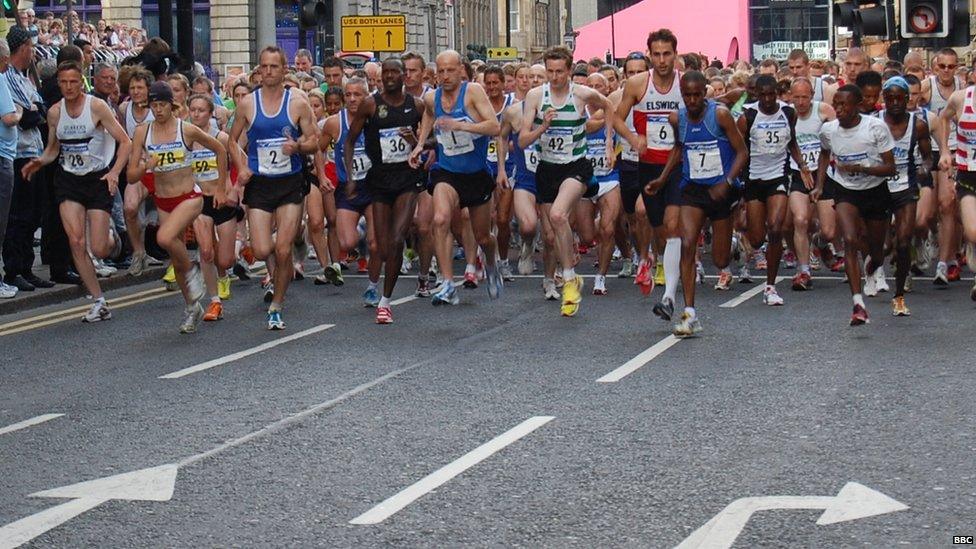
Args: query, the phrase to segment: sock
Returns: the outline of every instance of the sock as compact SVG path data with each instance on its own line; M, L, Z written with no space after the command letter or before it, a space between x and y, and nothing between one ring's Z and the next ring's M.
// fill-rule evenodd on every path
M476 273L476 265L468 263L465 268L465 274L474 273Z
M947 267L947 265L945 261L939 261L937 264L937 269L941 270L945 270Z
M852 296L853 301L854 305L860 305L861 307L865 307L865 305L863 297L861 293L857 293Z
M390 298L385 296L384 296L380 299L378 307L382 308L384 307L389 308L390 306Z
M569 268L567 269L563 269L563 277L564 281L568 282L569 281L575 279L576 275L574 268Z
M368 285L367 290L375 290L378 286L378 281L369 281Z
M282 307L280 303L276 303L272 302L269 306L268 312L273 312L275 311L280 312Z
M775 285L767 284L765 286L765 291L767 292L771 292L769 291L775 292Z
M948 266L958 266L958 261L954 259L948 262ZM941 261L940 263L942 263Z
M103 295L95 300L95 302L104 305L106 302L106 300Z
M801 264L799 267L800 272L803 273L809 274L811 270L810 265L806 264Z
M664 254L665 290L664 296L674 302L678 285L680 280L681 239L676 237L667 239Z
M597 288L604 288L605 286L605 275L601 275L599 274L595 276L594 282L594 286Z
M221 303L221 298L220 300L219 296L212 296L211 301L211 303Z
M690 316L692 318L696 317L696 312L694 307L690 307L686 306L683 311Z

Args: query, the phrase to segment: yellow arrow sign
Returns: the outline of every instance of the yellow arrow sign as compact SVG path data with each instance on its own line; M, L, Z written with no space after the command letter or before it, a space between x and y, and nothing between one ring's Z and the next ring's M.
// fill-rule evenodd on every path
M341 46L344 51L400 52L406 50L406 17L402 15L389 15L385 16L342 16L341 21Z
M500 61L505 60L518 60L518 52L517 48L505 47L499 47L497 48L487 48L487 59Z

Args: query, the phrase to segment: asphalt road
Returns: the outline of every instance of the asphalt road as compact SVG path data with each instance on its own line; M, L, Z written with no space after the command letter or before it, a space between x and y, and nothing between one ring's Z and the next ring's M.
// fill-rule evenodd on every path
M501 300L491 302L483 289L463 291L460 306L433 308L425 299L409 300L394 306L395 325L376 326L373 310L361 307L362 278L349 278L343 288L313 286L310 280L293 284L285 310L286 332L267 332L257 282L236 282L223 319L188 337L177 334L182 301L150 284L112 293L114 320L92 326L79 323L81 300L0 318L0 548L23 543L37 547L394 546L672 547L678 545L756 547L948 546L953 536L976 535L976 367L968 280L939 291L921 279L908 297L912 318L891 318L886 294L868 300L872 324L849 328L850 296L839 276L823 274L812 292L797 294L780 282L785 307L764 307L758 294L733 307L719 307L756 286L737 284L730 293L701 288L698 309L706 331L700 338L673 342L669 326L650 313L661 290L643 299L629 280L609 279L609 296L591 297L589 278L579 316L561 319L557 302L543 301L538 278L522 278L507 285ZM115 478L31 498L38 492L169 464L137 477ZM412 277L403 279L395 297L408 297L415 286ZM246 354L266 342L277 346Z

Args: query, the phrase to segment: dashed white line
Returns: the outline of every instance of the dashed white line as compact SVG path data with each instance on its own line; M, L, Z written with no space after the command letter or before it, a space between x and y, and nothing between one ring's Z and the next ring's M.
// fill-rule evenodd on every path
M753 297L763 292L766 286L765 281L761 281L757 286L746 291L734 298L720 305L721 308L733 308L743 303ZM778 277L776 280L777 283L785 279L785 277Z
M413 295L408 296L391 301L391 305L399 305L413 301L417 299L417 296Z
M680 341L681 340L673 335L669 335L611 372L596 380L599 383L610 383L617 382L637 370Z
M17 431L55 419L63 416L65 414L58 413L54 414L44 414L4 427L0 428L0 435L8 434Z
M180 378L216 367L262 352L280 345L324 331L334 327L334 324L324 324L262 344L252 348L241 351L219 358L208 361L164 375L160 376L159 379L176 379Z
M529 419L427 476L359 516L351 520L349 524L360 525L378 524L401 510L414 501L441 486L470 468L554 419L552 416L536 416Z

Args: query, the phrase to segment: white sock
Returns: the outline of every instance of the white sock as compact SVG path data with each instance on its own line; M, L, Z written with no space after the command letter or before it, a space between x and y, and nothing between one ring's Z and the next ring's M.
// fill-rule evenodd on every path
M373 290L377 289L378 285L378 281L374 282L375 281L369 281L367 289L369 290Z
M677 288L680 281L681 238L674 237L667 239L665 249L663 256L664 263L665 285L665 290L664 297L675 301Z
M566 269L563 269L563 279L568 282L569 281L575 279L576 275L574 268L570 268Z
M211 299L211 303L221 303L221 298L220 300L219 296L213 296Z
M937 269L945 269L948 267L947 266L946 262L942 261L939 261L937 264Z
M854 305L860 305L861 307L865 307L865 305L863 297L861 293L857 293L852 296L853 301Z
M767 284L765 286L765 291L767 292L771 292L769 291L775 292L775 285Z
M605 287L605 275L601 275L599 274L595 276L594 283L594 287L598 288L602 288L601 289Z
M696 312L694 307L690 307L686 306L683 311L688 314L692 319L696 316Z
M106 302L106 300L103 295L102 297L97 298L95 301L97 303L103 304L103 306Z
M378 307L384 307L389 308L390 306L390 298L383 296L380 300Z
M465 270L465 274L472 273L476 273L476 266L473 264L468 263L470 264L467 264Z

